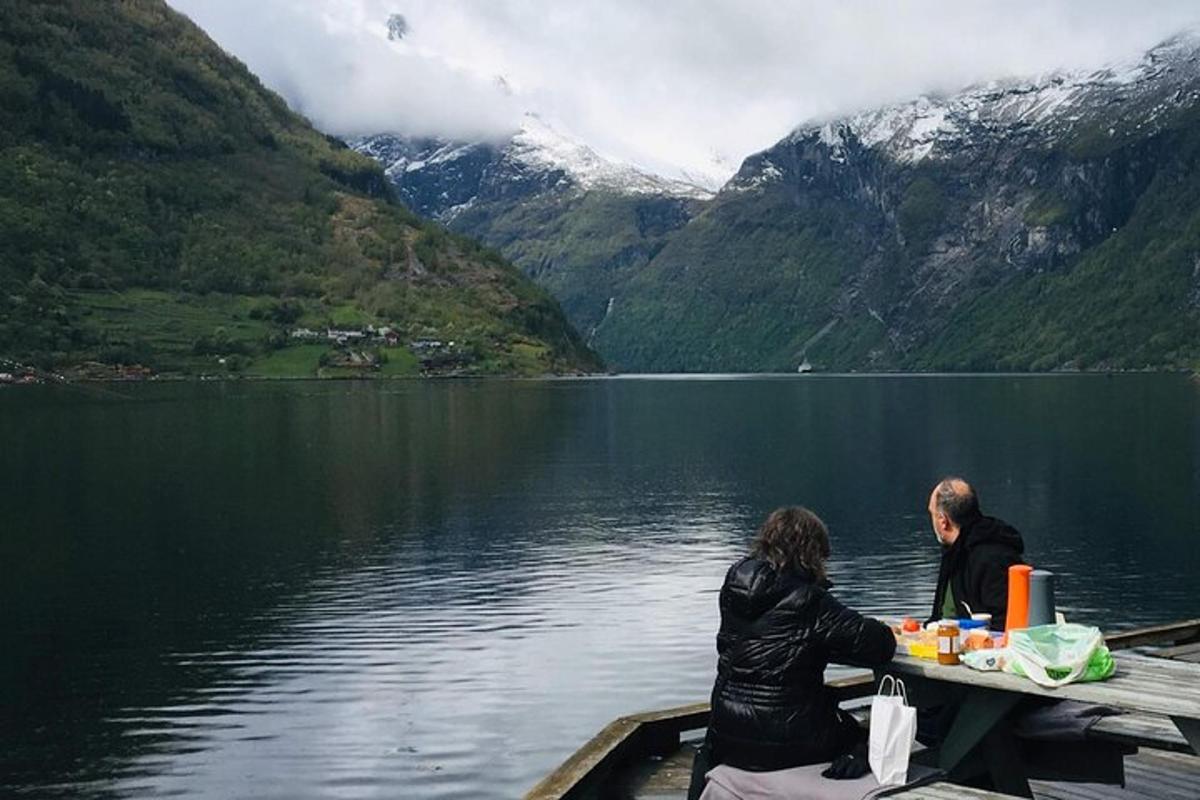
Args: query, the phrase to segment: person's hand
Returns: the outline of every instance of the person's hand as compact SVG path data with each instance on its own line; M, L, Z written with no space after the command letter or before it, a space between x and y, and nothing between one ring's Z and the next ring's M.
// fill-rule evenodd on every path
M822 772L822 777L835 780L851 780L860 778L867 774L870 770L866 755L855 751L838 757L831 763L830 767Z

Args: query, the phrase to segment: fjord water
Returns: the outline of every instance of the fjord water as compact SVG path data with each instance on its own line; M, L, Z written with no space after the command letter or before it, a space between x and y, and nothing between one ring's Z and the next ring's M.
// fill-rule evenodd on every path
M188 384L7 389L0 396L0 795L73 796L514 798L614 716L706 698L713 672L716 588L764 514L782 503L809 503L831 526L835 593L871 613L923 613L930 599L937 556L924 507L931 481L958 471L977 482L986 508L1022 529L1032 562L1060 572L1059 601L1070 617L1110 629L1200 615L1200 386L1181 376L802 377L779 378Z

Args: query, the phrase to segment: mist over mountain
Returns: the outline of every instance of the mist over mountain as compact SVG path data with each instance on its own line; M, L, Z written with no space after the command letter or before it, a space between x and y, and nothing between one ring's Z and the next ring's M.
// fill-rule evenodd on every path
M934 0L918 3L863 0L854 4L711 0L607 0L603 3L531 3L520 0L255 0L171 0L321 130L348 139L379 133L503 144L521 127L524 113L534 111L602 153L652 172L709 186L727 181L748 154L768 147L805 119L826 119L906 100L923 92L953 93L970 84L1002 76L1043 74L1066 68L1088 70L1135 55L1200 18L1195 2L1173 0L1137 5L1121 0L979 3ZM396 38L388 24L396 13L404 18L404 35Z
M1193 33L1181 33L1142 55L1095 70L1055 72L1028 79L1001 78L966 89L801 125L775 145L746 159L732 179L712 198L639 183L591 185L551 159L513 170L512 143L483 152L457 143L451 153L474 153L477 160L422 158L417 150L392 160L387 170L402 199L423 212L496 246L561 299L569 315L612 365L629 370L789 370L805 359L827 369L1048 369L1174 367L1197 363L1200 286L1200 176L1197 171L1200 44ZM411 145L392 137L393 156Z

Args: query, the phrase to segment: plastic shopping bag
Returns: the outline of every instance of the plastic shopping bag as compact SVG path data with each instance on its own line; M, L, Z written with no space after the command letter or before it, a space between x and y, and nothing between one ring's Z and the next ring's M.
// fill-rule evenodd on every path
M1003 648L990 649L969 651L962 654L961 663L973 669L984 671L1003 671L1007 663L1007 650Z
M1025 676L1042 686L1053 688L1076 682L1103 680L1115 673L1115 663L1098 628L1070 623L1059 623L1010 631L1004 670Z
M908 704L906 692L903 682L888 674L881 680L878 694L872 700L870 720L868 756L869 766L877 781L883 785L896 785L907 783L909 760L916 734L916 710Z

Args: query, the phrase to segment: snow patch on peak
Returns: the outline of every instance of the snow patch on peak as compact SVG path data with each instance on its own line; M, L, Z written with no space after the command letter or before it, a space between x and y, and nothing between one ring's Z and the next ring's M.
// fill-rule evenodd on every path
M575 184L584 189L601 188L628 194L652 194L685 197L705 198L711 196L711 191L692 182L672 179L652 174L633 165L600 155L595 150L534 114L527 114L521 129L514 136L506 149L506 156L536 169L563 171Z
M915 162L926 158L931 152L938 137L956 133L959 127L951 118L952 109L927 96L922 96L915 101L901 106L895 106L860 115L845 127L853 131L859 140L869 147L881 145L889 149L897 160L905 162Z
M832 122L828 122L821 126L818 134L821 142L831 147L841 146L844 142L841 129L840 127L836 128Z
M1148 93L1182 88L1193 92L1200 81L1200 32L1191 29L1172 38L1135 59L1091 71L1062 72L1020 80L994 81L970 87L949 97L922 96L910 101L831 120L803 125L794 130L787 141L815 140L826 146L830 160L845 161L846 145L853 139L865 147L879 149L904 164L951 154L978 132L993 133L1018 127L1048 138L1064 132L1115 103L1129 104ZM1143 109L1144 122L1152 122L1164 107L1157 105Z

